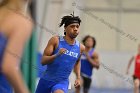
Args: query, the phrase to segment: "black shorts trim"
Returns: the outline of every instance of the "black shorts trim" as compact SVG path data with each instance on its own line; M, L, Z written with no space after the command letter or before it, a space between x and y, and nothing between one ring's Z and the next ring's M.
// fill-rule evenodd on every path
M91 78L86 77L82 76L83 80L83 88L88 90L90 88L92 80L91 79Z
M137 76L133 75L132 78L133 76L133 80L139 79L140 80Z

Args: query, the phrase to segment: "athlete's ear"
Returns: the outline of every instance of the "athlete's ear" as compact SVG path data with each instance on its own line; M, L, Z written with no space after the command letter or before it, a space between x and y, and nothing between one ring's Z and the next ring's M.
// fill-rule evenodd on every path
M66 31L64 29L64 35L66 35Z

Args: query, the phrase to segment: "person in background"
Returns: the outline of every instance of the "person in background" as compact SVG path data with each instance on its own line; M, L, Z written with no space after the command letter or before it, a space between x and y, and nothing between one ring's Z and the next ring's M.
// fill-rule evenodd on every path
M134 93L139 93L140 91L140 43L138 46L138 51L136 55L132 56L128 64L128 65L127 69L126 74L129 74L129 69L133 61L134 62L135 62L135 68L133 77L134 85ZM136 61L134 61L134 60L135 60Z
M87 37L86 35L82 41L85 46L85 50L81 57L81 75L83 83L83 93L88 93L91 85L92 79L92 74L93 68L99 69L99 64L100 66L99 61L99 56L97 52L95 50L96 42L95 38L89 35L87 35ZM76 93L80 93L80 88L77 88L76 91Z
M28 20L19 14L26 16L31 19L27 11L28 11L28 5L30 1L28 0L2 0L0 3L0 93L29 93L29 91L24 82L20 68L20 59L22 56L23 51L24 47L25 44L31 35L32 31L32 26L33 26L32 22Z

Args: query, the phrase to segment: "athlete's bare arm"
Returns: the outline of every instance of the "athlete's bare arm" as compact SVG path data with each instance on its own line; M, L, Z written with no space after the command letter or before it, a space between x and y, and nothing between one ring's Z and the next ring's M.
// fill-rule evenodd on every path
M134 57L133 55L129 61L127 68L126 74L129 74L129 69L134 59Z
M59 41L58 36L55 36L53 37L49 40L47 45L44 51L41 64L44 65L51 63L56 57L56 55L52 55L52 54L55 49L55 45L57 48L58 44L58 39Z
M2 71L3 73L7 78L10 83L13 87L15 91L15 93L29 93L27 88L26 87L22 78L21 72L20 69L20 62L24 47L24 46L26 42L29 38L31 34L32 30L32 23L30 22L26 19L20 16L18 16L15 14L16 15L11 15L11 17L6 19L4 25L3 23L3 27L6 28L5 31L6 32L8 32L8 40L6 48L4 54L3 58Z
M96 51L94 51L91 57L86 53L87 58L91 65L96 68L98 69L100 64L99 63L99 57Z
M95 64L94 67L96 67L98 70L100 65L99 60L99 56L97 52L95 50L92 57L93 61L93 64Z
M49 64L58 56L64 53L66 49L62 48L61 48L57 54L52 55L53 51L58 47L59 37L57 36L55 36L51 38L48 43L47 46L44 51L41 64L44 65Z
M81 65L80 58L79 58L74 67L74 71L76 75L76 79L75 84L74 84L76 88L80 86L80 79L81 75L80 77L80 71ZM80 44L81 55L83 53L85 49L84 45Z

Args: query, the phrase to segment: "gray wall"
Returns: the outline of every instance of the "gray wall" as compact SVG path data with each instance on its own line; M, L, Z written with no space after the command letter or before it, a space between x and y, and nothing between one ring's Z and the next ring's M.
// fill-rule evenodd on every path
M76 5L75 8L73 2L75 0L37 0L37 20L40 24L44 25L47 29L48 30L43 30L38 27L38 36L39 46L38 50L43 53L43 51L46 46L48 41L52 36L60 34L61 36L63 33L63 28L58 28L58 25L62 16L70 14L74 10L76 15L80 16L82 20L82 23L80 29L80 33L77 39L81 41L81 40L84 36L89 34L93 36L97 39L97 50L99 53L101 62L108 66L110 68L120 73L126 77L125 79L128 78L132 79L131 76L133 74L133 70L134 64L131 68L131 72L130 75L126 76L125 73L126 67L131 56L136 52L138 43L140 42L140 25L139 27L140 21L140 1L138 0L77 0L75 1ZM122 87L126 88L130 88L130 84L124 80L117 76L108 72L102 65L100 71L95 71L93 77L93 81L92 86L99 87L119 88ZM71 81L74 81L74 75L72 72ZM133 35L133 39L131 41L130 37L131 39ZM53 35L52 32L56 32ZM87 10L82 10L82 9L86 9Z

